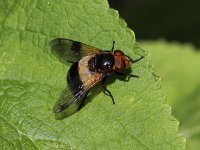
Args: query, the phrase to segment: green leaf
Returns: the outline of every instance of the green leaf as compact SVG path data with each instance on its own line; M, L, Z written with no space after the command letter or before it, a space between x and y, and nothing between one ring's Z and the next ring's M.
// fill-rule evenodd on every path
M200 54L193 46L184 44L183 45L176 43L168 43L164 41L159 41L155 42L142 42L143 47L151 52L152 58L155 65L155 69L162 78L162 88L167 94L167 103L172 105L172 111L174 116L179 119L180 123L180 133L187 138L187 150L198 150L200 146L200 110L199 112L200 104L200 85L199 70Z
M185 141L177 132L178 128L178 123L176 119L172 117L170 107L164 103L165 97L162 93L160 87L160 79L153 74L149 55L136 46L134 32L127 28L126 24L123 20L119 18L117 11L110 9L106 0L102 0L57 0L47 1L27 0L11 2L4 0L0 6L1 10L0 51L0 108L0 141L2 149L154 149L179 149L184 149ZM101 49L111 49L112 41L116 40L116 49L121 49L129 55L135 58L145 55L145 59L132 66L133 73L140 76L140 79L132 79L128 82L112 79L108 87L115 98L116 105L113 106L109 97L101 93L92 99L83 109L71 116L61 121L56 120L52 110L53 105L66 85L66 73L69 68L58 61L51 53L48 44L55 37L63 37L83 42Z

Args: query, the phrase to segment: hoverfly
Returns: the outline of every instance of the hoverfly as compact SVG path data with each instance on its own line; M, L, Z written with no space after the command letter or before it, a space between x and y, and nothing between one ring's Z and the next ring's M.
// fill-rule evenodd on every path
M109 75L110 76L114 73L125 76L132 77L137 77L139 76L129 74L128 76L125 72L126 70L131 67L131 64L137 62L143 58L143 56L138 59L134 60L128 56L124 54L121 50L114 50L114 46L115 42L113 40L113 45L111 50L107 50L103 51L99 49L92 46L87 45L83 43L67 39L62 38L58 38L51 41L50 44L53 54L57 56L62 63L73 63L69 70L67 74L67 86L61 95L59 99L53 108L54 113L61 113L65 111L69 111L68 112L65 117L70 116L81 108L87 95L96 85L100 85L104 91L108 93L112 100L113 104L115 104L114 99L110 91L106 87L104 83Z

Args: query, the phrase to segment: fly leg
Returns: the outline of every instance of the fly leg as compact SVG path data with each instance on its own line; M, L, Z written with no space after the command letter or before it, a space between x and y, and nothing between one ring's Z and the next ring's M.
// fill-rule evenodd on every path
M145 56L141 56L141 57L135 60L134 61L131 57L130 60L133 64L134 63L135 63L143 59L144 57Z
M114 105L115 104L114 97L113 97L111 92L106 88L105 84L104 84L107 78L105 77L102 82L101 85L101 86L103 89L104 94L111 97L113 104ZM107 92L107 93L106 94L106 92Z
M129 81L130 79L130 78L134 77L135 78L139 78L139 76L137 75L129 74L123 73L115 72L116 74L122 76L127 77L129 78L124 81Z

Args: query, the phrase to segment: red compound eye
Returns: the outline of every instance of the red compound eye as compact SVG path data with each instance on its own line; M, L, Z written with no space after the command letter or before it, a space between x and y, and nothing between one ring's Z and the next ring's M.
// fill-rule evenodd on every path
M114 53L115 56L123 56L125 54L123 52L119 50L115 50Z

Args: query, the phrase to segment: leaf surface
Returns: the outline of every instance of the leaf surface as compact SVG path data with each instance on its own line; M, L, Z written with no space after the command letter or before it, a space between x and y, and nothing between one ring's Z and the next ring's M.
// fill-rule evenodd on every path
M176 119L172 117L170 107L164 103L165 97L162 93L160 87L160 79L153 74L152 67L149 54L147 54L138 47L135 41L134 33L127 27L125 22L119 18L117 11L110 9L106 0L62 0L58 1L54 0L50 1L45 0L41 1L37 0L17 1L6 1L0 6L1 12L0 42L0 108L0 138L1 148L12 149L139 149L159 149L184 149L185 140L177 133L178 127L178 123ZM133 65L133 73L140 76L140 79L132 79L128 82L111 79L108 84L108 88L112 93L115 98L116 105L113 106L110 98L101 93L94 97L85 107L75 114L61 121L56 120L52 111L53 106L62 91L66 85L66 73L69 67L59 62L51 53L48 43L53 39L59 37L63 37L82 42L96 47L102 49L111 49L113 40L116 41L116 49L121 49L130 56L137 58L145 54L145 59L138 63Z
M151 52L153 62L155 65L155 69L162 78L162 88L167 94L167 103L172 106L172 113L180 122L180 133L187 138L187 144L186 149L191 150L198 150L200 146L200 110L199 112L200 104L200 84L199 71L200 53L193 46L188 44L170 43L165 42L166 41L161 41L141 42L142 47Z

